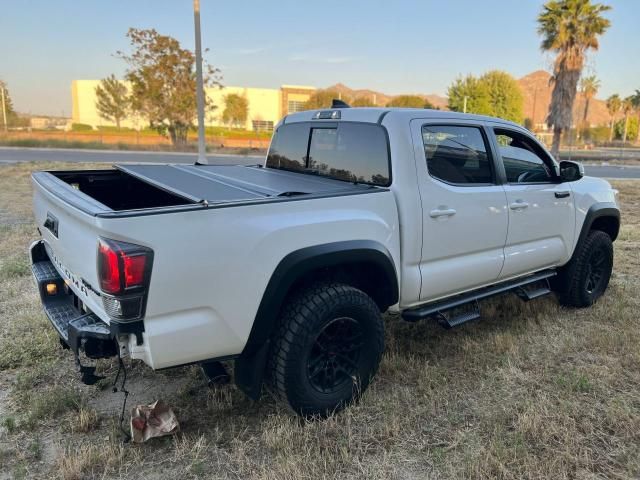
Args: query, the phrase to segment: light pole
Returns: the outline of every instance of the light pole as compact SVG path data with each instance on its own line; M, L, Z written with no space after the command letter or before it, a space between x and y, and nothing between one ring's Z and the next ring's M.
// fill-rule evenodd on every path
M466 115L467 109L467 102L468 96L465 95L464 97L463 104L463 113L465 113Z
M202 59L201 34L200 21L200 0L193 0L194 15L195 37L196 63L197 105L198 133L198 158L196 163L201 164L207 164L205 141L204 118L204 87L203 82Z

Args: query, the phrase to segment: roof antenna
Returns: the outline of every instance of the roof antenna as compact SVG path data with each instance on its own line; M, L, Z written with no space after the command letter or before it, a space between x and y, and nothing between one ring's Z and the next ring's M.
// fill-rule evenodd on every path
M339 99L333 99L332 102L331 108L350 108L350 105L349 105L345 102Z

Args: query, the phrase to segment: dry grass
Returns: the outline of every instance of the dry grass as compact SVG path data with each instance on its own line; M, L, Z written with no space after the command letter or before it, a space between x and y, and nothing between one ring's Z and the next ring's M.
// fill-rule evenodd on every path
M9 392L0 398L0 471L19 476L50 478L201 478L306 479L329 478L637 478L640 474L640 317L640 182L618 181L624 224L616 246L615 273L608 293L590 310L562 309L552 297L524 304L511 296L483 303L484 320L449 332L429 323L409 324L387 317L387 349L378 375L361 403L324 422L308 422L291 416L266 397L254 404L232 386L209 391L196 366L156 373L136 363L130 373L131 403L148 403L160 397L176 408L183 433L139 446L120 444L117 420L122 394L78 384L69 353L58 350L56 337L43 318L24 258L25 249L35 232L31 222L28 175L33 165L0 167L0 388ZM111 376L116 371L113 362L101 362L100 371Z

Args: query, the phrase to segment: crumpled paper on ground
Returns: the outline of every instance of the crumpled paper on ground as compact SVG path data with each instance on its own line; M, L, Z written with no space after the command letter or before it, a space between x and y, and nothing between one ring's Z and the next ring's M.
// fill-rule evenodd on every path
M133 442L142 443L152 438L174 434L179 431L179 423L174 413L170 407L159 400L151 404L134 406L131 411L131 419L130 423L131 429L131 437Z

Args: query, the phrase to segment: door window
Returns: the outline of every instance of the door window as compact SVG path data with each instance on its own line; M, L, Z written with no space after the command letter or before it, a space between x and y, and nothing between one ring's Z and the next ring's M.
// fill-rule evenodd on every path
M506 174L507 180L511 184L534 183L549 183L553 181L554 177L553 170L546 155L538 145L525 135L507 130L499 129L494 129L496 137Z
M481 128L469 126L425 125L422 128L422 134L428 171L431 176L446 183L465 186L482 185L492 184L494 182L490 159L484 135Z

